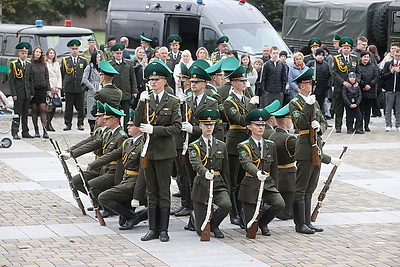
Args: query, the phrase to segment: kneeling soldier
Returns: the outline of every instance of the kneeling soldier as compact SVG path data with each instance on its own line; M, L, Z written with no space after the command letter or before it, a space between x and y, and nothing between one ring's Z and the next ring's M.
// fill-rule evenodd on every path
M197 114L197 118L199 121L199 126L202 131L202 136L198 139L189 145L190 162L197 175L194 179L192 191L192 198L196 221L196 231L201 236L201 227L206 217L208 193L208 180L213 179L213 193L214 197L213 202L219 207L213 213L211 221L211 230L216 238L224 238L224 234L220 231L219 226L231 209L231 204L229 194L229 188L230 184L229 177L229 161L225 143L217 139L212 136L216 122L219 118L219 112L215 109L206 109Z

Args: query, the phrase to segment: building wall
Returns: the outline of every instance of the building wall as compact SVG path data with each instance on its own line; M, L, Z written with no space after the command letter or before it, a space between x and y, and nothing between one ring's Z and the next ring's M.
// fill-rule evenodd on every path
M105 30L105 23L107 15L107 12L103 11L97 11L93 8L91 8L87 10L87 16L85 17L80 17L76 15L72 14L66 17L65 19L70 19L72 22L72 26L88 28L92 30ZM59 21L61 22L53 22L52 25L64 25L64 21Z

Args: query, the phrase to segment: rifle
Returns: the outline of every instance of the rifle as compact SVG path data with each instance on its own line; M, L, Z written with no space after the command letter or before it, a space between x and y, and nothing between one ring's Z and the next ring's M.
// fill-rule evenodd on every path
M145 135L145 141L142 149L141 156L142 158L141 167L144 169L148 167L148 154L147 152L150 139L150 135L151 134L147 133ZM149 100L146 99L144 109L144 114L146 123L148 124L150 123L149 116ZM148 84L146 84L146 88L149 93L150 91L148 87Z
M72 176L64 159L60 156L61 152L61 150L57 141L51 138L49 140L53 146L56 153L64 170L64 172L68 180L69 186L72 192L73 196L73 197L76 201L83 215L87 215L83 204L79 196L79 194L73 182L73 180Z
M320 156L321 152L318 146L317 139L317 134L315 130L310 125L309 138L312 148L312 165L317 166L321 165L321 160ZM316 119L316 113L315 106L313 106L313 110L311 115L310 118L310 123ZM316 59L314 65L313 84L313 91L314 93L314 88L316 81Z
M209 194L207 206L207 211L205 219L200 229L201 229L201 236L200 241L210 241L210 231L211 231L210 227L210 222L212 218L212 212L213 192L213 179L212 179L208 181L208 192ZM206 145L206 158L209 162L210 170L210 172L214 173L213 169L212 168L212 159L209 155L209 148L207 143Z
M182 157L182 165L184 166L188 164L189 164L189 157L187 153L189 140L189 132L186 132L185 135L185 139L183 144ZM185 116L185 122L188 122L188 107L186 101L182 106L182 112L184 112Z
M74 161L78 170L84 186L87 192L92 204L93 208L101 226L106 226L106 224L102 215L99 209L99 205L97 200L95 196L94 195L93 191L85 177L84 171L81 169L76 158L71 154L71 159L72 157ZM63 136L64 140L68 148L69 148L68 144L64 136L63 134Z
M322 148L330 138L330 137L335 129L333 126L330 132L326 138L326 139L322 141Z
M337 170L338 166L334 166L325 182L324 186L321 191L318 197L318 201L315 207L311 216L311 221L314 222L315 222L318 215L320 209L322 205L322 201L324 200L329 189L333 181L333 178ZM351 137L348 145L343 147L343 149L339 157L339 159L341 159L348 148L355 133L355 131L354 131Z

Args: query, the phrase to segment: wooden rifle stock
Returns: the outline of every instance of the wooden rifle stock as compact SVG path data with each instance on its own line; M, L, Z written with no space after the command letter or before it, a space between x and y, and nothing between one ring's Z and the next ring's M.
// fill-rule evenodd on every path
M184 140L182 154L182 166L185 166L189 164L189 157L188 152L189 134L188 132L185 132L184 136ZM188 122L188 109L186 101L185 103L183 103L181 108L182 110L183 117L185 118L185 122Z
M201 226L202 230L201 234L200 241L210 241L211 230L210 221L211 223L213 208L212 209L213 195L213 179L209 180L208 181L208 196L207 211L205 220ZM208 168L213 174L214 172L212 168L212 159L209 155L209 149L208 144L206 144L207 150L206 156L209 163L209 168ZM204 226L205 222L207 224ZM201 159L201 155L199 155L200 157Z
M142 153L141 168L144 168L142 169L148 168L149 164L148 159L148 151L147 153L148 146L150 139L150 134L146 133L145 136L145 140ZM144 114L146 123L149 124L149 105L148 100L145 101L144 110Z
M210 215L210 216L206 225L204 229L201 233L200 241L210 241L211 229L210 222L212 218L212 211ZM209 195L212 194L210 191L211 180L210 182L209 180L208 185L208 189Z
M319 166L321 163L321 159L319 154L319 150L317 140L317 134L315 129L313 129L310 125L309 137L311 145L312 153L312 165L317 166ZM310 124L314 119L315 121L315 109L313 106L313 111L310 120Z

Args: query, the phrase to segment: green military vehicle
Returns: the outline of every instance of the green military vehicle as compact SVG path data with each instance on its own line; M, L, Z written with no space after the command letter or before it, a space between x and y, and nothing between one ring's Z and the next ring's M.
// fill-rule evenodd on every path
M282 36L287 45L297 51L304 47L311 38L318 38L332 49L332 35L336 33L342 36L352 37L354 41L361 35L367 37L370 44L376 44L381 55L387 51L390 43L394 41L400 41L400 1L370 0L329 0L325 1L305 0L286 0L284 4Z
M45 51L49 48L55 48L58 57L60 58L70 53L67 44L70 39L77 39L81 41L82 45L80 48L80 52L82 52L88 48L87 39L88 37L93 35L93 31L88 29L75 27L63 26L42 26L41 22L37 20L37 25L5 24L0 24L0 90L6 95L10 95L10 92L8 84L9 70L9 62L18 58L18 56L15 47L19 42L26 42L30 43L32 48L30 49L29 54L30 55L34 47L39 46Z

